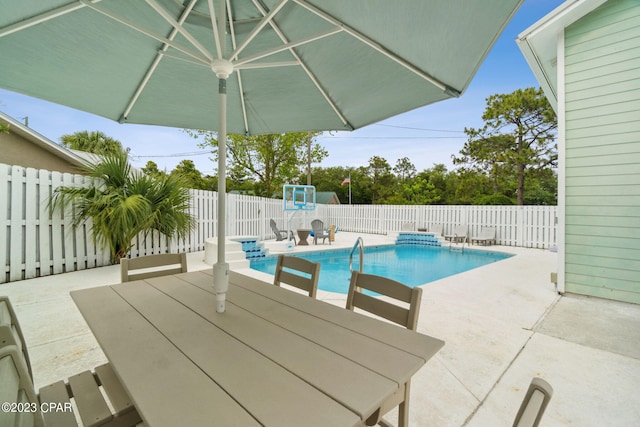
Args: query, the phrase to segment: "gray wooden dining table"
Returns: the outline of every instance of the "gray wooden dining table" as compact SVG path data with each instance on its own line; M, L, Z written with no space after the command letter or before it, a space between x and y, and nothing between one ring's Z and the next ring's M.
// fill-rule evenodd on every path
M359 426L378 417L379 408L396 392L445 344L442 340L408 330L231 271L226 313L216 313L212 271L205 270L73 291L71 295L121 382L131 397L140 415L149 427L202 426Z

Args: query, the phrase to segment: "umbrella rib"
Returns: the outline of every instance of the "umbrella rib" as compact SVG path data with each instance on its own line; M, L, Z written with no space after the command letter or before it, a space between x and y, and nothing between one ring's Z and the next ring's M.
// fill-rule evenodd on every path
M210 60L213 60L213 57L209 51L182 26L182 24L174 20L169 14L166 10L159 5L153 0L146 0L147 4L153 8L156 12L176 30L182 34L192 45L206 57Z
M125 121L137 101L139 97L146 87L151 77L157 68L164 55L168 53L167 50L169 45L165 43L157 54L142 80L138 86L133 96L127 105L119 121L121 122ZM191 12L198 0L192 0L187 6L180 17L178 22L182 24ZM167 39L172 41L178 33L177 28L173 27ZM195 61L189 61L189 62L204 66L208 65ZM182 58L182 60L186 60L186 58Z
M211 69L211 65L210 64L198 61L191 58L183 55L179 55L178 53L165 50L161 49L158 50L158 55L178 60L192 64L204 67Z
M293 0L294 2L331 23L340 27L349 34L410 71L439 88L444 92L452 96L457 97L462 93L456 89L451 87L415 66L404 59L394 54L384 47L358 31L346 25L329 14L303 0Z
M257 54L245 57L234 62L234 65L241 65L258 60L265 57L305 44L330 36L343 31L339 26L331 29L294 42L290 42L275 48L273 48Z
M271 10L265 15L263 17L259 24L254 28L248 36L234 51L230 56L230 60L237 59L239 54L247 47L264 27L272 21L275 16L286 4L290 0L281 0L279 4L275 8Z
M85 7L85 3L73 2L47 11L13 24L0 28L0 37L2 37L22 30L72 12ZM97 2L101 0L93 0Z
M213 4L213 0L208 0L208 5L210 18L212 26L214 41L216 48L217 57L222 59L223 55L221 43L218 28L216 16L215 8Z
M340 111L335 103L321 85L314 73L310 70L304 61L300 57L293 47L289 49L289 50L299 64L319 91L344 125L352 129L353 129L352 125L347 120L345 116ZM281 40L285 43L289 43L289 41L276 23L271 20L270 24L273 29ZM254 5L264 16L266 13L261 4L257 0L253 0Z
M181 46L166 38L141 27L130 21L116 15L104 9L91 4L89 0L78 0L88 7L104 15L113 20L122 24L151 38L168 45L188 55L205 64L209 64L211 62L206 58L204 58L198 54L193 52L186 48Z
M269 62L251 63L240 65L233 69L240 70L254 69L271 68L279 67L296 66L302 66L298 61L282 61L278 62Z

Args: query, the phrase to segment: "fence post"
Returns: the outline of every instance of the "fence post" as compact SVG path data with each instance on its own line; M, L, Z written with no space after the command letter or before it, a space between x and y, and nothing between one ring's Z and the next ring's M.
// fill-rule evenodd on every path
M517 223L516 228L517 232L516 237L516 246L524 247L525 245L524 217L524 206L518 206L517 211Z

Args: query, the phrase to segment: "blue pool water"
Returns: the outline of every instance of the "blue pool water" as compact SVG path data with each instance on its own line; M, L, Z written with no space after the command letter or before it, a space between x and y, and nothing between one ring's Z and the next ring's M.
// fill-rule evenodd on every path
M365 248L364 255L364 272L389 277L410 286L417 286L510 257L510 254L471 250L459 251L451 251L447 248L404 245L390 245ZM349 262L350 249L302 253L294 255L313 261L321 263L319 282L319 289L343 294L347 293L350 279ZM250 260L251 268L274 275L277 259L276 255L263 258ZM353 257L353 267L355 271L359 268L359 256L357 250Z

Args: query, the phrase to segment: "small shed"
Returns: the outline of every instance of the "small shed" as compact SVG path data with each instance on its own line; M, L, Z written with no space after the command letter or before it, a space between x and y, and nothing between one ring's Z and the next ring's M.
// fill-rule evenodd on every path
M336 193L334 192L316 192L316 203L319 204L331 204L329 205L341 204L339 199Z
M20 122L1 112L0 113L0 123L8 125L10 130L6 133L0 133L0 163L21 166L26 168L43 169L67 173L78 173L82 167L87 164L87 160L62 146L52 141Z
M559 290L640 304L640 0L573 0L566 2L519 35L517 43L558 115L559 180L558 185L558 286Z

